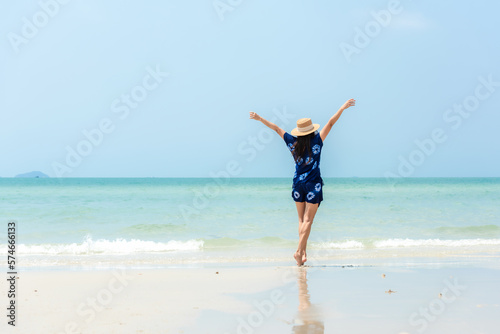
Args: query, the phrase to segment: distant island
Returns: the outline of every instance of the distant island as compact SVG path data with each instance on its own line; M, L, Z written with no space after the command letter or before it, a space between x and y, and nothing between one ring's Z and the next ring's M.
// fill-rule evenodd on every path
M18 178L49 178L49 176L39 171L33 171L31 172L26 173L22 174L19 174L14 177Z

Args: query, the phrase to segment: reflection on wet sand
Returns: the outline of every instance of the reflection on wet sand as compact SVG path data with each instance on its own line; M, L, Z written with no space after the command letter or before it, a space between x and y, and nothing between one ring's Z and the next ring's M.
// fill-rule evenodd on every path
M310 299L310 295L308 290L307 275L307 267L301 267L298 271L297 283L298 285L298 295L299 301L298 314L295 320L295 323L292 329L292 333L299 334L324 334L324 326L319 309L316 305L311 304Z

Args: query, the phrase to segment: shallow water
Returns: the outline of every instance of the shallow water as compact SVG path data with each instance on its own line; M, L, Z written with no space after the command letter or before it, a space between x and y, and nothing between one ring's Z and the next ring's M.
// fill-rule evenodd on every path
M286 178L225 179L197 178L108 178L39 179L1 178L0 183L0 214L5 223L0 244L5 247L7 220L16 220L18 251L21 266L97 264L124 262L131 264L149 263L156 265L179 262L253 261L256 255L269 261L285 259L296 248L297 234L297 221L295 205L291 197L291 180ZM406 257L410 254L441 257L472 254L499 255L500 248L500 178L423 178L405 179L394 185L388 184L384 178L325 178L324 200L317 213L310 238L309 249L336 258Z

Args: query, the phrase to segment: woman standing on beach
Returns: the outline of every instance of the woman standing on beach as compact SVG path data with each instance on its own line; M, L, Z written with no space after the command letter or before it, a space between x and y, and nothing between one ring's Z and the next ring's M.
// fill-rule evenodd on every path
M303 265L307 260L306 250L307 242L315 215L320 204L323 199L322 187L323 183L320 172L320 159L323 143L333 126L337 121L345 109L355 105L355 99L350 99L343 104L336 114L332 116L328 122L318 134L319 124L313 124L310 118L302 118L297 121L297 128L293 129L290 134L285 131L273 123L266 120L254 112L250 112L250 118L261 122L272 130L276 131L285 142L290 150L295 162L295 171L292 188L292 197L295 201L299 220L299 241L297 250L294 255L295 260L299 266Z

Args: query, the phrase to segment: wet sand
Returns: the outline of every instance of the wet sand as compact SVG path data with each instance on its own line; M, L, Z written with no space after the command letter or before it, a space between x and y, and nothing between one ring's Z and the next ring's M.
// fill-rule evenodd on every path
M199 268L138 269L130 270L20 272L17 282L16 328L8 327L5 315L0 327L2 333L253 333L462 333L497 333L500 308L500 271L495 269L453 266L427 268L423 266L352 266L330 265L306 267L269 265L260 267L230 265ZM8 282L2 279L1 290L6 291ZM9 302L4 294L5 306Z

